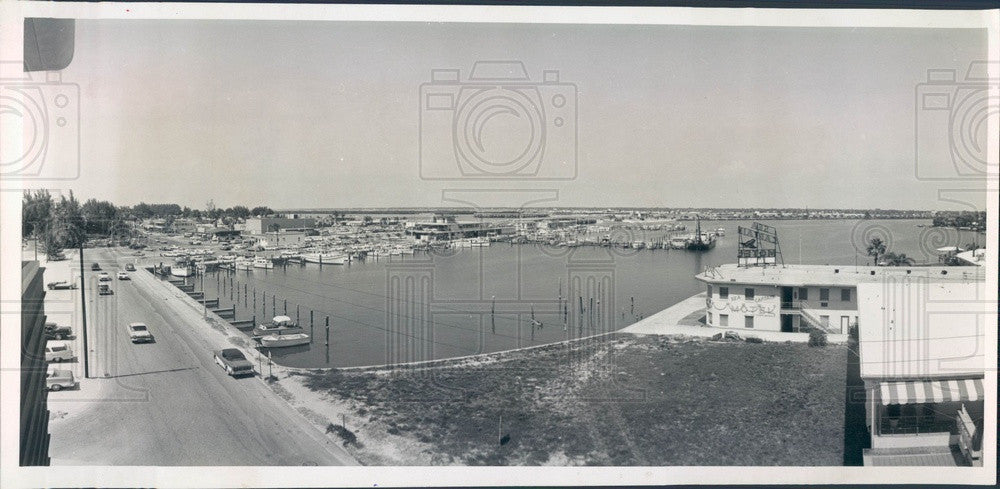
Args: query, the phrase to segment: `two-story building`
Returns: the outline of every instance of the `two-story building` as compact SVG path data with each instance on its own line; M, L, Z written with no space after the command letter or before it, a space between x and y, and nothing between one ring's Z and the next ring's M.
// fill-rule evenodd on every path
M889 277L935 277L943 280L960 279L983 273L975 267L871 267L811 265L745 266L728 264L710 268L695 277L706 284L707 291L705 321L706 325L719 328L790 332L801 332L818 329L835 334L847 334L851 328L859 323L858 302L858 284L863 283L879 283Z

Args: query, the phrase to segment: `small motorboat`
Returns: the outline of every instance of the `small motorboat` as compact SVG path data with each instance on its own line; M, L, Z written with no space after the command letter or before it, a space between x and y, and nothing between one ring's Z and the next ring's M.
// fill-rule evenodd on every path
M252 262L254 268L269 269L274 269L274 264L271 259L264 257L257 257Z
M293 333L291 334L273 334L264 336L258 339L262 346L269 348L296 346L310 343L310 338L308 334L302 333Z
M254 328L252 332L252 337L257 338L270 335L278 335L304 333L304 330L297 325L289 316L275 316L270 323L261 324Z

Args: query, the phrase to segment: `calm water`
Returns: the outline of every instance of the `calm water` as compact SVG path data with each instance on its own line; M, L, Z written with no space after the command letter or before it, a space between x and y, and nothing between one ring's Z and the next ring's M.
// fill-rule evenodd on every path
M273 358L280 364L299 367L355 366L453 357L547 343L619 329L700 292L704 288L693 276L708 267L736 261L737 227L750 222L706 221L704 229L725 228L726 234L713 250L700 253L677 250L640 251L591 247L564 248L498 243L486 248L471 248L359 262L341 266L293 265L267 270L216 273L205 276L206 297L220 297L222 308L236 303L238 319L250 319L253 314L259 323L285 311L308 330L312 311L313 343L307 346L272 349ZM819 221L769 221L778 231L785 263L860 265L868 263L864 244L872 237L881 237L892 251L905 253L919 263L936 261L935 248L985 240L975 233L916 226L930 222L917 220ZM612 235L632 234L631 240L650 241L666 237L665 232L617 230ZM326 317L330 322L329 347L324 346Z

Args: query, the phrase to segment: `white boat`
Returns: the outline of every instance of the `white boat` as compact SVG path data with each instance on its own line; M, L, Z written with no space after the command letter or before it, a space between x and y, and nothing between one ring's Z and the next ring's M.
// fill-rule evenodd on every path
M461 240L456 241L452 244L456 247L461 248L471 248L472 246L472 241L469 239L463 239Z
M688 236L676 236L671 238L669 242L669 246L674 249L685 249L687 246L687 244L692 238Z
M471 247L489 247L490 243L489 239L484 237L480 237L476 238L473 238L469 240Z
M310 263L319 263L333 265L337 265L344 264L347 260L347 256L341 253L324 253L314 252L312 253L305 253L301 254L302 259Z
M308 334L302 333L293 333L291 334L277 334L267 335L260 338L261 346L270 348L296 346L310 343L310 338Z
M718 228L715 233L717 237L718 236L721 237L725 236L725 228Z
M253 260L252 264L254 268L271 269L275 266L270 259L263 257L258 257Z
M179 277L187 277L195 275L195 270L194 266L178 264L170 267L171 275Z
M288 316L280 315L282 316L275 316L270 323L265 323L257 325L252 331L252 337L257 338L272 335L280 335L304 333L304 330L300 327Z
M253 260L246 258L239 258L234 261L234 266L236 270L251 270L253 267Z

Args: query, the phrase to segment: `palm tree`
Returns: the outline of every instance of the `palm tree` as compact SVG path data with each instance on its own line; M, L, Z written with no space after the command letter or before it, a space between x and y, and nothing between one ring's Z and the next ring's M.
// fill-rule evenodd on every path
M886 253L886 246L881 238L876 237L872 238L867 248L867 255L872 256L876 265L879 263L879 257Z
M914 265L915 261L904 253L887 252L883 256L882 262L887 266L910 266Z

